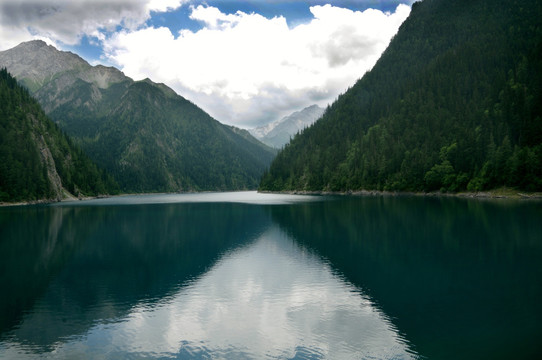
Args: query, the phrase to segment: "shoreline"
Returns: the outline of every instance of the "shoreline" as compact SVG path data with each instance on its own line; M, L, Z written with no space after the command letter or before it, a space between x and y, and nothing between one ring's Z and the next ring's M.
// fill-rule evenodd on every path
M303 195L340 196L356 196L360 197L367 196L405 196L428 197L445 197L456 198L479 199L527 200L542 200L542 192L535 192L531 193L518 191L512 189L504 188L478 192L462 192L454 193L432 192L418 192L396 191L363 190L335 191L312 191L300 190L278 191L257 191L261 193L280 194Z
M66 203L82 201L109 198L118 197L135 196L158 195L190 194L203 193L222 193L229 192L256 191L258 189L253 189L249 190L240 190L218 191L207 190L203 191L170 192L156 192L134 193L122 193L113 195L105 194L94 196L85 196L77 197L67 192L64 194L64 198L60 199L45 199L26 201L15 202L11 203L7 202L0 202L0 208L7 207L34 206L32 205L46 205L60 203Z
M46 205L64 202L75 202L87 200L106 198L114 196L123 196L121 195L97 195L99 196L80 197L80 198L72 196L68 196L62 199L46 199L27 201L22 201L13 203L5 202L0 202L0 207L18 207L25 206L42 205Z
M403 196L432 197L436 198L441 197L475 199L518 200L542 200L542 192L536 192L530 193L506 188L502 188L480 192L465 192L453 193L431 192L427 193L421 192L404 192L382 191L377 190L323 191L290 190L286 191L265 191L255 190L259 193L266 194L314 195L327 196L345 196L370 197L381 196L392 197ZM84 197L67 196L62 199L47 199L27 201L23 201L14 203L0 202L0 207L13 207L39 205L45 205L63 202L74 202L114 197L164 194L184 194L182 193L131 193L112 195L103 195ZM201 193L214 192L212 191L202 191ZM219 192L234 192L233 191L216 191ZM198 192L186 192L186 194L191 193L200 193Z

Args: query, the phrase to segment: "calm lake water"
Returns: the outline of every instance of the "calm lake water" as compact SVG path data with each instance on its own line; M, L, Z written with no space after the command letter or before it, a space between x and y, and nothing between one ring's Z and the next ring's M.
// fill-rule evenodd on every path
M240 192L197 194L130 196L45 206L0 208L0 359L130 359L151 358L212 359L542 359L542 202L409 197L336 197L277 195Z

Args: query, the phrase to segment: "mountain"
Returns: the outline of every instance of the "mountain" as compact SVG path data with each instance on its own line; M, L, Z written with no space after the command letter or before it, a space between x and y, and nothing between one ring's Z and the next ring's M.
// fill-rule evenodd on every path
M27 90L21 86L17 82L5 69L0 69L0 202L36 201L41 200L60 200L69 194L80 196L106 194L118 192L118 186L111 177L97 167L78 147L74 145L44 113L37 101L32 98Z
M201 190L230 190L256 188L261 175L275 155L275 151L238 129L221 124L195 105L177 94L164 84L156 84L150 80L134 81L114 67L92 66L75 54L61 51L40 41L30 41L0 53L0 66L5 66L30 92L39 102L47 114L98 164L114 176L124 192L184 191Z
M260 190L320 190L343 191L365 189L399 191L480 191L504 186L533 191L542 190L542 25L542 2L534 0L487 0L467 1L425 0L413 4L411 13L375 66L332 104L318 122L293 139L277 156L260 183Z
M250 133L259 140L268 145L274 148L280 148L287 144L294 135L311 125L322 116L324 110L316 105L312 105L300 111L292 113L292 114L281 119L263 126L256 128L250 130Z

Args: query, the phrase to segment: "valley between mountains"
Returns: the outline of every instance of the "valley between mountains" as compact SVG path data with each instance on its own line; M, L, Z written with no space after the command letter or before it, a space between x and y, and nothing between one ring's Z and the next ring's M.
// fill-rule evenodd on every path
M39 103L47 116L79 147L101 168L111 175L118 185L121 192L166 192L256 189L261 175L275 155L276 150L258 141L245 130L222 124L211 117L196 105L185 99L163 84L157 84L148 79L141 81L134 81L114 67L92 66L76 54L61 51L38 40L20 44L14 48L0 53L0 66L6 68Z
M325 109L312 105L279 120L255 129L245 130L223 124L167 86L148 79L135 81L114 67L92 66L76 54L59 50L39 40L26 42L0 53L2 73L0 202L60 200L68 193L79 197L126 193L246 190L305 192L356 192L371 191L433 193L484 192L503 188L518 192L540 192L542 186L542 3L534 0L463 1L425 0L413 3L411 12L374 67Z

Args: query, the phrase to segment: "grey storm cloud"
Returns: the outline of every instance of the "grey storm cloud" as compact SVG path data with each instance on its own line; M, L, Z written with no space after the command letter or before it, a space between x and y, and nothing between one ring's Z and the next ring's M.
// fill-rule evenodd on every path
M69 44L76 44L83 34L92 34L99 30L112 30L120 24L128 28L137 26L145 21L148 16L146 1L141 0L131 1L94 1L90 0L72 1L61 0L53 1L8 1L0 3L0 20L3 26L27 28L31 33L48 37Z
M351 35L356 34L357 30L354 26L343 26L332 34L327 41L323 41L311 47L313 54L317 56L324 56L327 60L330 67L335 67L344 65L351 60L378 54L381 46L381 39L376 38L363 34Z

